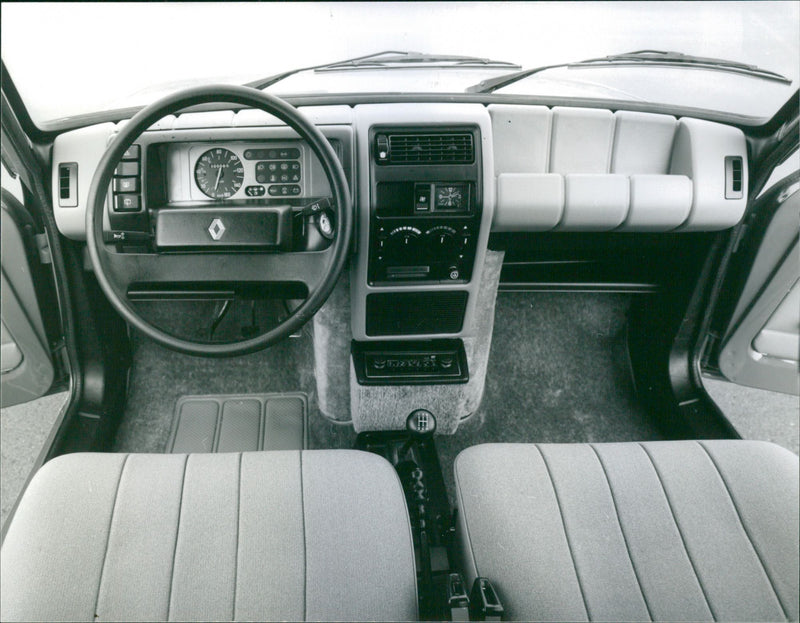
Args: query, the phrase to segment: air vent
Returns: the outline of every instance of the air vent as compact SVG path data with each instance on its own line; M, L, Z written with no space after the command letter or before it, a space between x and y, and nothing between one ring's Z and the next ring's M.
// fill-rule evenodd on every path
M388 162L392 164L468 164L474 162L474 147L472 133L437 133L433 134L388 134ZM381 140L383 135L379 135L378 140Z
M59 199L58 203L60 207L77 207L78 203L77 184L77 163L61 163L58 168L58 185Z
M729 156L725 158L725 199L739 199L743 197L743 185L744 181L743 170L743 159L739 156Z

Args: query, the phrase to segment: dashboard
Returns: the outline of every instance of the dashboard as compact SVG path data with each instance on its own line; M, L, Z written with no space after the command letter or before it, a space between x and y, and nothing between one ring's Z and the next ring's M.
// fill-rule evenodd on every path
M729 228L739 222L745 209L748 183L746 142L740 129L703 120L637 112L505 104L411 103L301 107L334 147L350 184L356 227L350 272L350 329L354 340L474 337L476 306L489 271L490 239L548 234L536 243L548 243L562 235L633 234L632 239L655 235L670 237ZM320 216L304 220L303 208L330 195L329 183L315 155L295 133L277 120L256 110L186 113L166 118L141 136L121 160L109 189L105 222L108 242L122 255L241 249L246 251L312 253L328 244ZM84 240L86 199L95 167L119 126L107 122L59 135L53 149L53 198L57 225L64 236Z

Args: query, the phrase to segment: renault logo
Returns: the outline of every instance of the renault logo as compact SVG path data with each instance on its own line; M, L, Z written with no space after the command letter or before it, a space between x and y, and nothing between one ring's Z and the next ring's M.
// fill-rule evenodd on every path
M226 229L223 223L220 218L215 218L211 223L208 229L209 234L213 240L217 241L221 239Z

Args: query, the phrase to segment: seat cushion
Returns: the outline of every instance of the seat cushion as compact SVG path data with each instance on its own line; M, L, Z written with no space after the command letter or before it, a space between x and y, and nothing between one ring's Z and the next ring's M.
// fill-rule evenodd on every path
M558 621L601 620L631 621L668 620L770 621L798 619L798 456L773 444L747 441L678 442L549 445L497 444L471 447L456 457L455 470L464 571L470 585L477 574L492 580L510 619Z
M374 454L344 450L182 455L108 454L73 454L53 459L38 472L26 491L2 547L0 614L1 620L225 620L414 620L417 616L416 579L410 526L404 496L396 473L388 462Z

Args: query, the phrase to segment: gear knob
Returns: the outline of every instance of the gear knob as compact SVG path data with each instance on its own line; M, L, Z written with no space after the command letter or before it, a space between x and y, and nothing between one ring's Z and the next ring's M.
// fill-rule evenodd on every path
M416 435L426 435L433 434L436 429L436 420L434 415L429 411L425 409L417 409L408 416L406 423L406 427L409 432Z

